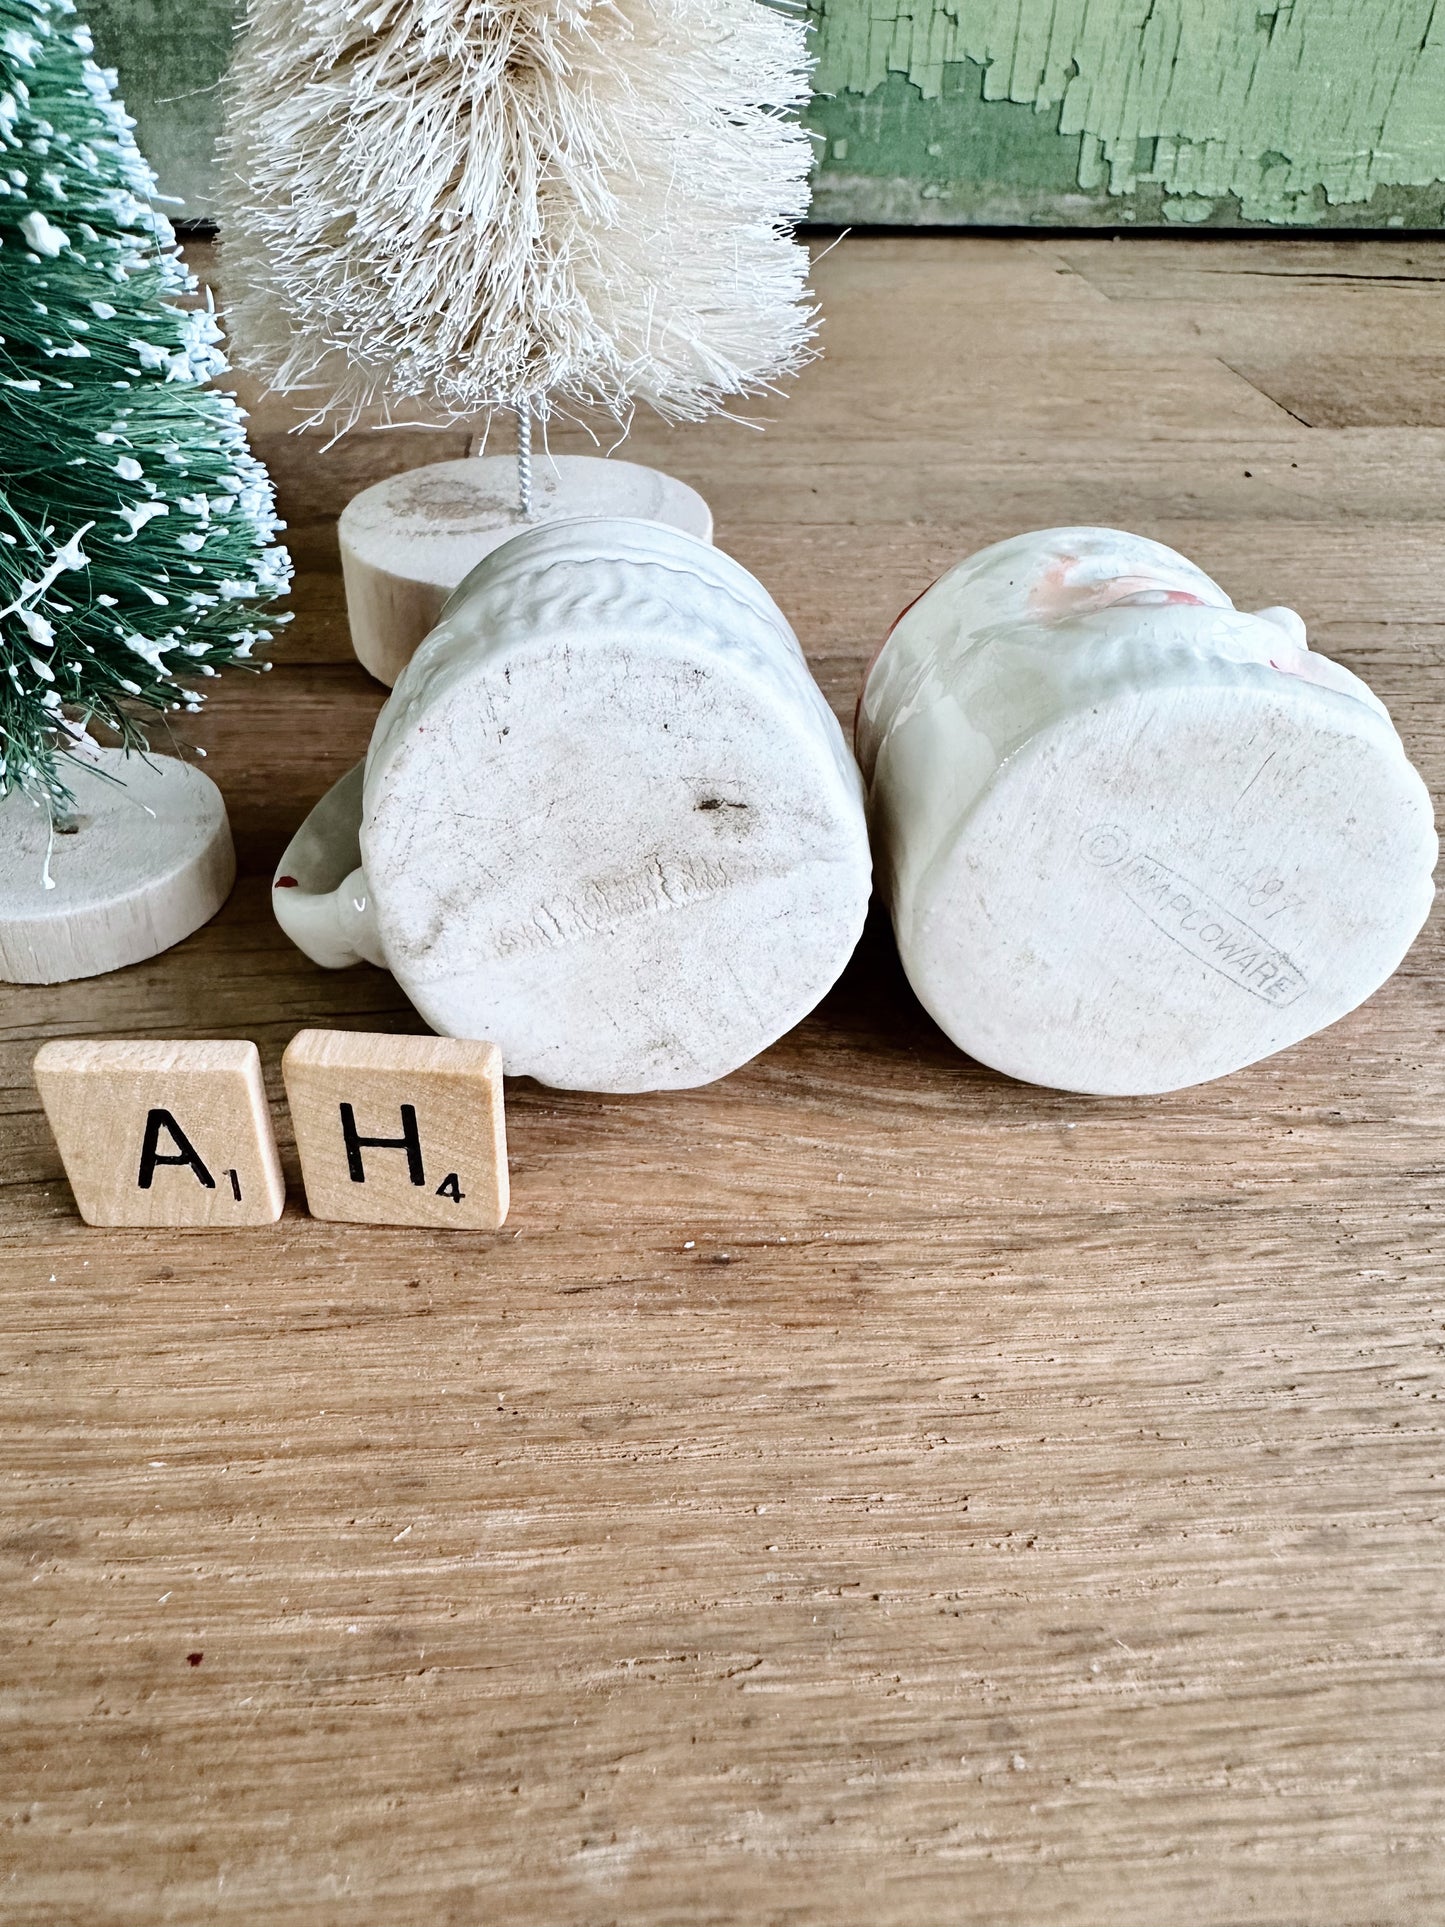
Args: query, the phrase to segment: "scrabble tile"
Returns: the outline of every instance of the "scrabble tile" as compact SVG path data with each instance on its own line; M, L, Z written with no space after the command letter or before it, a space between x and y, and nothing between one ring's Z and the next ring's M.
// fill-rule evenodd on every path
M295 1036L283 1056L283 1072L311 1214L321 1219L445 1228L494 1229L506 1218L508 1196L501 1053L496 1045L478 1040L307 1030Z
M33 1072L82 1217L92 1225L240 1227L274 1222L282 1213L285 1191L255 1044L249 1041L55 1040L40 1047Z

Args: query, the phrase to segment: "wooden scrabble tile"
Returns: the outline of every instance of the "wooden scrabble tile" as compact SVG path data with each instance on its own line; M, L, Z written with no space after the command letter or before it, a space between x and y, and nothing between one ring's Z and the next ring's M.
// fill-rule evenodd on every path
M93 1225L239 1227L274 1222L282 1213L285 1191L255 1044L249 1041L57 1040L42 1045L34 1060L34 1075L82 1217Z
M283 1055L283 1072L311 1214L322 1219L449 1228L494 1229L505 1220L509 1200L500 1049L490 1042L439 1037L305 1030L295 1036Z

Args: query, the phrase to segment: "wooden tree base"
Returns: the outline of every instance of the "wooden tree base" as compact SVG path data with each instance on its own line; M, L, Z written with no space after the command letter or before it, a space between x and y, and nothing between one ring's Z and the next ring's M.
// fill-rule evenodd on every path
M48 812L18 793L0 801L0 980L18 983L54 983L98 975L157 955L192 933L219 910L235 881L235 859L224 802L208 776L176 759L100 751L94 768L77 764L68 779L77 804L69 823L52 834Z
M469 457L404 471L368 488L349 502L340 516L339 539L352 640L357 657L373 676L390 686L435 624L450 593L485 556L513 536L540 524L581 516L622 517L660 523L704 541L711 541L712 519L707 503L690 487L655 470L620 460L575 456L538 457L534 473L534 513L530 523L521 514L514 457Z

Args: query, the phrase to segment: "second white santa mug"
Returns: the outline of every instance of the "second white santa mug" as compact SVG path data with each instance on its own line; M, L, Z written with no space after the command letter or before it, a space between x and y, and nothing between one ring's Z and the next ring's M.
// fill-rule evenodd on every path
M1240 613L1217 583L1168 547L1114 530L1073 527L1019 536L982 551L947 572L900 618L866 678L856 729L881 879L908 979L933 1018L968 1054L1019 1079L1087 1093L1129 1095L1168 1091L1225 1075L1302 1039L1354 1009L1395 970L1428 914L1438 851L1430 799L1381 703L1354 674L1307 649L1303 621L1288 608Z
M1380 703L1358 678L1306 648L1302 621L1287 609L1245 614L1198 568L1160 544L1106 529L1061 529L1012 538L958 564L897 622L865 681L856 730L880 875L906 972L922 1003L963 1051L1020 1079L1085 1092L1134 1096L1217 1078L1295 1042L1352 1010L1393 972L1425 918L1437 848L1429 799ZM286 852L272 890L278 919L318 963L383 963L437 1031L496 1039L508 1070L564 1087L627 1092L705 1083L741 1065L808 1013L841 972L861 930L869 892L869 852L859 774L786 622L759 583L724 554L677 532L632 520L548 524L501 546L464 580L381 711L367 760L317 806Z

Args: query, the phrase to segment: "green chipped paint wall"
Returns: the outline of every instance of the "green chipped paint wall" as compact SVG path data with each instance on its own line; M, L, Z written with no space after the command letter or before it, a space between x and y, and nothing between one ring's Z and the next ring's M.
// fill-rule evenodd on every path
M810 120L823 140L814 212L824 220L1045 222L1439 226L1445 205L1445 5L1420 0L813 0L819 35L818 93Z
M1445 0L1111 0L811 0L819 60L817 97L808 117L819 142L814 218L827 222L1160 224L1423 227L1445 225ZM212 205L216 90L239 14L238 0L84 0L102 57L121 68L122 86L165 187L191 216L204 218Z

